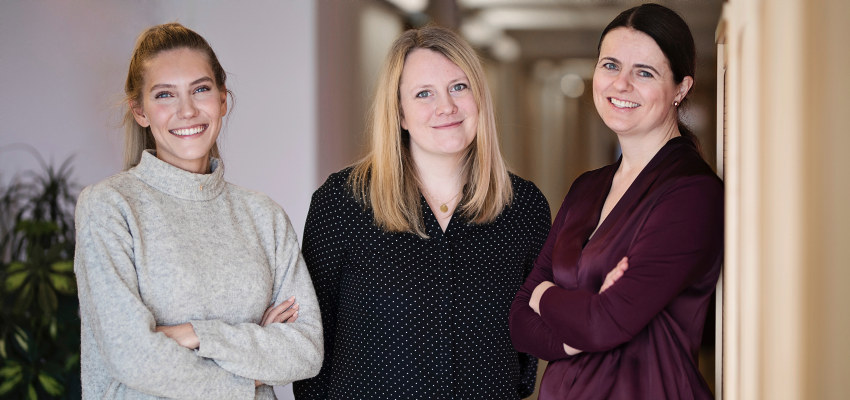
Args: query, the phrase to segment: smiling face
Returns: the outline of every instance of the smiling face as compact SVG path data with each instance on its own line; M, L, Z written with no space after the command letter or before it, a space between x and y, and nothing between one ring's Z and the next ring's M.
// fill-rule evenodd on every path
M677 132L677 110L673 103L682 101L693 83L692 77L685 77L681 83L676 84L667 59L655 41L645 33L629 28L617 28L608 32L601 43L599 59L593 77L593 96L595 105L599 114L607 126L619 135L631 136L656 134L667 135Z
M471 89L466 74L455 64L442 54L432 50L419 48L410 52L405 60L401 76L399 89L401 112L401 127L410 133L410 151L414 160L424 156L453 157L461 157L475 137L478 123L478 107Z
M227 109L226 100L226 91L218 88L207 56L202 52L186 48L163 51L145 63L144 74L144 85L141 92L141 104L131 104L135 120L143 127L149 127L155 140L157 157L184 170L197 173L207 173L209 166L209 153L215 143L221 127L222 118Z

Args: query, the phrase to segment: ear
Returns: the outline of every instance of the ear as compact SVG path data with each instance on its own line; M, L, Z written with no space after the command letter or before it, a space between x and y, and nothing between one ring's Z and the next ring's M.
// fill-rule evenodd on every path
M685 76L680 84L678 85L676 99L677 102L681 102L686 96L689 92L693 85L693 77L689 76Z
M226 88L226 86L222 86L221 93L221 114L222 116L226 115L227 111L227 96L228 92Z
M129 100L129 108L133 114L134 118L139 125L146 128L150 126L150 123L147 118L142 107L134 100Z

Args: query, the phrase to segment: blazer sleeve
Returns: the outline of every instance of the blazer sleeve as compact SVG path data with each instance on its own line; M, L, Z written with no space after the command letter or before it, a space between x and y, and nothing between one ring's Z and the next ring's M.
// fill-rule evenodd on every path
M97 193L88 188L80 194L76 210L77 239L74 264L77 279L82 323L88 327L95 339L95 349L114 380L134 390L161 397L194 399L215 398L255 398L254 380L231 373L217 365L214 360L201 357L194 351L181 346L164 334L155 331L156 325L155 319L141 298L133 259L134 248L129 223L125 217L129 212L121 212L120 198L102 190Z
M528 304L533 290L543 281L554 281L552 269L552 253L558 232L562 229L564 217L569 207L569 196L567 196L561 206L542 249L533 264L533 268L515 297L510 310L509 324L512 341L514 346L518 351L527 353L548 361L568 357L563 348L563 343L553 330L546 323Z
M542 319L560 341L584 351L606 351L630 340L687 288L705 277L719 262L722 252L723 228L723 189L716 177L702 175L678 179L669 185L642 222L627 252L629 259L629 269L617 283L601 294L569 290L553 287L546 291L541 299L540 308Z
M527 254L523 263L523 277L527 278L533 269L535 260L538 256L545 242L551 226L551 216L549 204L544 196L533 183L529 182L521 190L524 197L529 198L521 205L527 214L526 218L531 222L529 229L526 233L528 244ZM517 351L520 369L520 378L517 385L517 391L520 398L524 398L533 394L537 377L538 360L534 355L521 351Z
M333 366L335 339L337 324L339 276L346 263L344 226L351 221L342 221L341 209L343 200L346 195L342 177L335 175L313 194L305 226L303 253L314 283L321 311L322 322L324 330L324 361L318 375L314 378L295 382L292 387L296 399L323 399L327 398Z
M297 237L286 214L274 204L277 209L274 215L275 237L273 306L279 304L294 295L299 306L298 319L290 323L274 323L264 327L252 322L231 325L219 320L208 320L190 321L200 342L197 354L202 357L213 359L221 367L237 375L255 379L269 385L286 385L296 380L309 378L317 374L321 365L323 353L321 320L319 307L308 270L300 252Z

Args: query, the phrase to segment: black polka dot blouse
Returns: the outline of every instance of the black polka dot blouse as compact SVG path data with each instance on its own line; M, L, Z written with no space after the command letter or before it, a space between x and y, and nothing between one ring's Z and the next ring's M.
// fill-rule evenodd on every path
M508 316L511 303L528 273L547 236L551 221L548 202L534 184L512 175L514 201L494 222L484 225L466 224L456 212L444 233L423 197L421 203L428 240L411 233L388 233L374 225L372 214L355 201L346 182L351 170L347 169L333 175L314 193L306 223L302 249L320 302L324 331L325 359L318 377L294 383L296 399L516 399L530 395L534 387L537 359L514 350L509 335Z

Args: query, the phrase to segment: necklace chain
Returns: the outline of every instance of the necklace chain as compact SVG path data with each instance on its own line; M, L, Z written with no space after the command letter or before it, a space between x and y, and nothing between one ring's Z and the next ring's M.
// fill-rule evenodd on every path
M439 200L436 202L440 203L439 208L440 212L445 213L449 211L448 203L452 202L454 200L462 193L462 189L459 191L453 196L446 201L444 202L440 202ZM426 194L427 198L429 198L433 200L438 200L426 190L423 187L423 193Z

